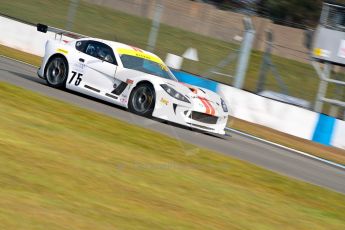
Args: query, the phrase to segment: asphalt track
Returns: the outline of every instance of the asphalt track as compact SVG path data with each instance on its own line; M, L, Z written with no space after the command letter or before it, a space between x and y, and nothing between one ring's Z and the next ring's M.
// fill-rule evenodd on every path
M5 82L37 92L43 95L63 101L122 120L129 123L147 128L183 141L180 142L181 146L181 151L185 151L186 154L194 154L198 151L198 147L192 148L183 144L184 142L188 142L197 146L210 149L259 166L281 174L317 185L345 194L345 170L324 163L301 155L248 138L235 134L230 137L222 138L190 131L190 130L166 124L134 115L120 108L73 93L54 89L46 86L45 81L38 78L36 74L36 68L4 58L0 57L0 81Z

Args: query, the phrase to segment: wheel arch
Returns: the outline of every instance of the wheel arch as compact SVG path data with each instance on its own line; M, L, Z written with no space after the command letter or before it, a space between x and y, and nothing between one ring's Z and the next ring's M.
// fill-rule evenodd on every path
M155 90L155 87L153 83L151 81L147 80L139 80L135 85L133 88L134 88L142 84L150 84Z
M149 80L145 79L141 79L134 83L133 88L132 86L128 95L129 98L135 88L140 85L145 84L150 84L153 88L155 91L156 94L156 90L157 91L154 83ZM128 102L127 105L128 107Z
M61 57L61 58L65 59L65 60L67 64L67 68L69 69L69 64L68 60L66 56L60 53L56 53L52 55L48 58L48 59L45 66L44 65L44 70L43 74L45 75L47 66L48 66L48 64L53 58L57 57Z
M155 96L155 101L153 107L153 109L151 113L152 114L153 111L156 106L157 101L156 98L157 94L157 90L155 85L152 81L145 79L141 79L136 82L134 82L133 86L132 86L130 91L128 95L128 99L129 99L127 103L127 108L129 108L130 100L130 99L132 96L134 90L139 86L144 84L148 84L149 85L153 88ZM149 115L151 116L153 115Z

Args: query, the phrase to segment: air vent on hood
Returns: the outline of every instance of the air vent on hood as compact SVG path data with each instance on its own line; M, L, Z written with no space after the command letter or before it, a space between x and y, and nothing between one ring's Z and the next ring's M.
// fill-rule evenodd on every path
M197 92L196 88L188 87L190 91L191 91L196 94L197 94Z

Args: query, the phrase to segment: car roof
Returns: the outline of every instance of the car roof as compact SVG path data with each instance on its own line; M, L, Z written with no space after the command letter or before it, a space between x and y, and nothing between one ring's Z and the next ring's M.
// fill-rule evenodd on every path
M133 46L118 42L107 40L95 38L90 37L88 38L83 38L78 40L92 40L104 43L108 45L114 49L115 50L119 49L119 48L131 50L140 51L153 56L159 59L162 59L156 55L155 54L145 50Z

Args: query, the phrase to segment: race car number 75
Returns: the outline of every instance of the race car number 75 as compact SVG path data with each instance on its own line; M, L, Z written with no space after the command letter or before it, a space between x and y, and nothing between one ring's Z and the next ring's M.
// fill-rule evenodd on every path
M67 83L71 84L73 80L76 76L77 74L77 78L75 82L74 81L75 86L77 86L81 83L83 74L82 73L78 73L74 71L72 71L72 75L73 74L69 82Z

